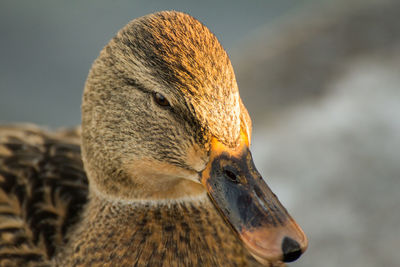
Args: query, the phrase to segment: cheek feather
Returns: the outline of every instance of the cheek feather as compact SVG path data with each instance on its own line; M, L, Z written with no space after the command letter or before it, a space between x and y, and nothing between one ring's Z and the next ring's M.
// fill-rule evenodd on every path
M191 171L166 162L162 162L152 159L141 158L141 159L132 160L124 165L130 178L136 183L138 188L135 188L137 198L155 199L178 199L182 198L203 196L205 194L205 190L199 181L199 174L195 171Z
M199 172L203 170L206 166L208 159L207 151L203 148L203 149L198 146L199 145L194 145L189 147L186 153L186 164L196 171Z

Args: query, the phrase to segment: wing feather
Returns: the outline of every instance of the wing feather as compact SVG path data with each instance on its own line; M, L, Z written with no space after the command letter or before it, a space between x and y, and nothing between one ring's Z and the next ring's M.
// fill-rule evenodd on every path
M0 266L47 266L57 249L61 248L67 241L68 230L79 221L82 210L87 200L88 184L81 160L80 147L80 135L79 128L55 132L47 132L31 125L21 126L0 126Z

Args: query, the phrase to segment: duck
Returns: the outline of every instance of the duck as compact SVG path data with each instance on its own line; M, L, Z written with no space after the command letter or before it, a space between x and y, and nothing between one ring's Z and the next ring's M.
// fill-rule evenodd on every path
M284 266L285 262L295 261L306 250L308 242L306 235L273 193L255 167L250 150L252 126L251 119L241 99L230 59L218 40L208 28L190 15L175 11L162 11L135 19L122 28L101 51L91 68L86 81L82 101L82 122L80 127L50 131L30 124L0 126L0 266Z

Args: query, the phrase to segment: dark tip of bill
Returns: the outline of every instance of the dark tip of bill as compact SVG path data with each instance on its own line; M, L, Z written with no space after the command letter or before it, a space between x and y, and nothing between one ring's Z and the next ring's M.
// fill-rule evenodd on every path
M285 262L290 262L294 261L298 259L302 253L300 246L298 242L289 237L285 237L282 242L283 260Z

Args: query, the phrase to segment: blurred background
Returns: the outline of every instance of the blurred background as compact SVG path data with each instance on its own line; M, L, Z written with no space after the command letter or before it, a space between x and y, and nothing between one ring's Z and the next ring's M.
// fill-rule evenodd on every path
M0 123L31 122L52 128L80 124L80 105L83 86L89 68L101 49L118 30L132 19L155 11L172 9L187 12L201 21L215 33L228 52L234 66L242 98L252 117L254 126L252 149L256 164L268 183L308 235L310 242L308 252L290 267L333 266L400 266L399 242L400 238L400 9L400 1L388 0L318 1L314 0L246 1L184 1L172 0L142 1L126 0L58 1L50 0L24 1L0 0Z

